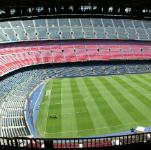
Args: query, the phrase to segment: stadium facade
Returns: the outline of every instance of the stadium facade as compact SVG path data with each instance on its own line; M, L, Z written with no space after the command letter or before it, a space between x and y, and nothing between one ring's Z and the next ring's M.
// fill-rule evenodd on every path
M31 93L35 88L49 78L67 77L88 76L108 75L119 74L146 73L151 72L151 32L150 9L150 3L145 1L139 4L131 1L132 3L115 1L102 1L102 6L96 1L72 1L67 5L66 1L51 2L47 1L43 2L38 2L33 0L30 5L29 0L19 1L17 0L10 3L6 2L1 2L0 17L1 17L0 28L0 101L0 144L2 148L7 148L11 147L16 148L38 148L40 149L49 147L54 148L101 148L108 148L112 147L121 148L120 146L131 144L137 144L134 146L150 141L150 132L139 134L130 133L130 134L105 137L101 137L74 139L46 139L40 138L35 129L33 114L34 112L34 102L30 99ZM110 2L111 5L106 5Z

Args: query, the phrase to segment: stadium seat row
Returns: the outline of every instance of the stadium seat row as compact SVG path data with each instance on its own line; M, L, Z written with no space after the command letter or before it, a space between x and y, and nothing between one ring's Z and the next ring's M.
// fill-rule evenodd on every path
M35 65L40 64L56 63L73 62L91 61L94 60L120 60L147 59L151 59L151 45L140 44L134 43L132 44L128 43L120 44L120 42L115 43L111 43L93 42L80 42L72 41L74 42L55 43L55 42L50 45L32 46L20 47L16 47L6 48L0 49L0 76L17 69L27 66Z
M9 21L1 22L0 27L0 43L16 42L23 41L48 40L51 39L107 39L126 39L141 40L145 40L150 41L151 39L151 25L150 21L133 20L129 19L121 19L89 18L65 18L63 19L41 19L31 20L13 21Z

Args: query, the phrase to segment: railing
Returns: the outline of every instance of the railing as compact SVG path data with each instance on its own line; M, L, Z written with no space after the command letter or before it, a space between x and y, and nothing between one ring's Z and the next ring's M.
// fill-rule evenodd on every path
M59 149L66 148L64 149L73 148L102 148L123 146L133 144L141 143L145 143L151 141L151 132L149 132L147 133L133 134L129 135L115 136L105 137L87 138L74 138L56 139L37 138L26 138L22 137L10 138L0 138L0 148L14 148L19 149L17 148L32 149Z

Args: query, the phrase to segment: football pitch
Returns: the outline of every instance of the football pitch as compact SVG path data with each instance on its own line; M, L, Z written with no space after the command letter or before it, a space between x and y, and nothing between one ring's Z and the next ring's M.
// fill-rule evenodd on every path
M138 126L151 126L151 74L142 74L138 75L121 75L97 77L85 77L69 78L51 79L46 83L44 96L40 106L36 126L40 135L43 137L51 138L80 137L95 136L100 135L128 130L131 128L135 128Z

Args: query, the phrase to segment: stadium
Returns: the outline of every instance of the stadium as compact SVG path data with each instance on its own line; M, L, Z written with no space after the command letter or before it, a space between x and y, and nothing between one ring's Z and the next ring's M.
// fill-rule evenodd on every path
M121 1L117 0L77 0L73 1L59 0L6 0L0 2L0 148L5 149L68 149L72 148L77 149L124 149L145 148L151 144L151 58L151 3L146 0L139 2L135 0L125 0Z

